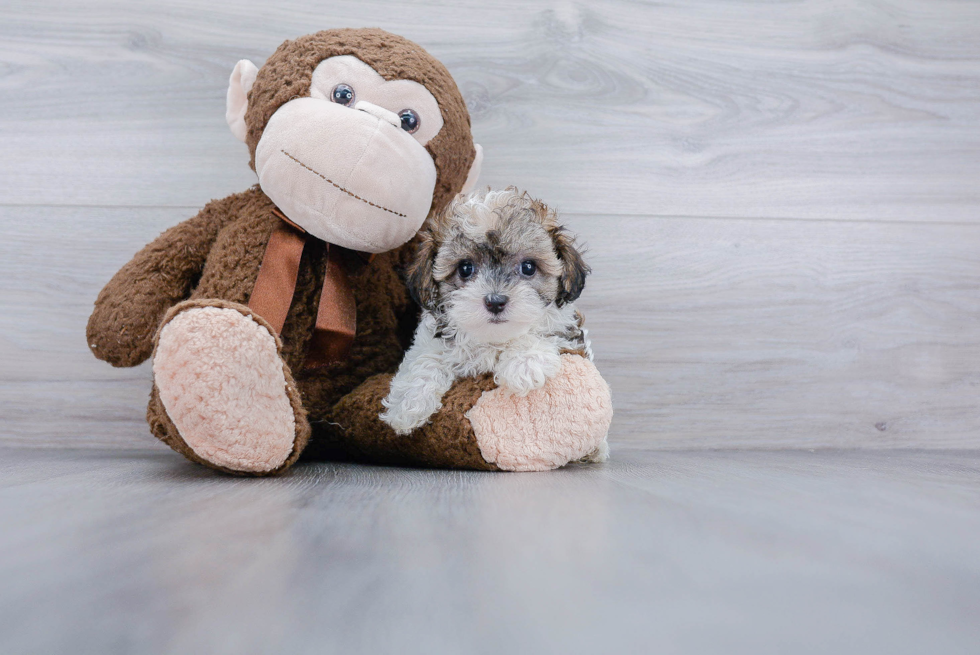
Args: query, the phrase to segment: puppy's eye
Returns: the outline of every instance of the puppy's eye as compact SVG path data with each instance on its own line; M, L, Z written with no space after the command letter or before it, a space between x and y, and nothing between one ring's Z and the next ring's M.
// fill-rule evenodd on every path
M419 129L421 120L417 113L411 109L404 109L399 114L402 129L409 133L414 133Z
M331 92L331 100L336 103L346 106L352 105L355 96L353 88L351 86L342 83L337 85Z
M528 260L521 263L521 273L527 277L533 276L536 271L536 265L534 261Z
M475 271L475 267L472 261L468 260L464 260L459 263L458 268L458 273L461 279L468 279L473 275Z

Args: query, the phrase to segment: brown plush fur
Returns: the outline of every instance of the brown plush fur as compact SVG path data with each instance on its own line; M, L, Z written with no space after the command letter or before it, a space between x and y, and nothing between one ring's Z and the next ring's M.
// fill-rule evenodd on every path
M336 424L324 423L314 427L314 433L325 445L340 444L344 454L356 460L376 463L483 470L499 470L497 466L486 462L482 457L470 424L464 417L485 391L495 388L491 375L460 380L443 396L443 408L433 416L430 424L420 427L407 437L396 435L392 429L378 418L383 409L381 401L389 392L392 374L382 374L370 378L335 406L332 413Z
M397 438L378 418L389 378L376 375L395 370L413 333L419 311L406 292L402 274L416 246L414 242L380 255L350 275L357 306L357 334L348 359L323 369L303 370L302 365L311 335L324 276L326 251L322 243L311 243L304 251L292 304L281 334L281 354L298 427L293 453L275 473L285 470L301 455L313 425L313 452L336 452L380 462L434 466L496 469L481 458L472 430L463 415L493 382L471 380L452 389L432 424L409 439ZM258 187L209 203L198 215L168 230L141 251L115 275L99 295L86 332L94 355L116 366L135 366L150 357L159 327L177 311L192 306L233 307L251 316L247 306L270 235L278 220L268 197ZM247 142L254 160L255 147L271 114L290 98L308 94L312 70L326 57L350 53L374 67L385 79L410 79L424 84L439 101L445 127L427 146L439 171L432 209L440 212L462 186L474 156L468 113L453 80L443 66L415 44L377 29L326 31L284 43L260 70L249 97ZM154 387L146 417L155 436L194 461L223 470L197 457L182 439L164 409ZM189 299L192 303L171 310L176 304Z

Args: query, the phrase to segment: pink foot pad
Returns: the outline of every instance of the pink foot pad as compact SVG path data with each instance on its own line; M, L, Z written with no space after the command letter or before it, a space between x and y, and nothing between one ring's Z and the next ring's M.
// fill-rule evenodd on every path
M606 437L613 413L609 387L591 362L577 355L563 355L561 371L542 388L522 397L498 388L485 392L467 414L484 459L507 471L542 471L558 468L574 460L603 461L607 455Z
M287 394L285 376L275 339L267 329L235 309L214 307L196 307L178 313L161 330L153 363L154 376L164 408L186 444L200 457L218 466L238 471L257 473L271 471L282 465L292 452L296 433L296 420Z

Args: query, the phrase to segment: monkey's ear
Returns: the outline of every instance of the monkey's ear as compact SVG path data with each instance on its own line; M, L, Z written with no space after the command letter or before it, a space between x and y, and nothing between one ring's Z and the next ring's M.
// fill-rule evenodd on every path
M407 279L407 286L414 301L423 308L433 312L436 308L438 292L438 288L434 278L434 265L437 252L437 248L433 234L430 230L426 229L421 232L422 238L415 259L409 269Z
M251 61L243 59L237 62L229 80L229 85L226 97L226 120L233 134L240 140L244 142L246 138L247 128L245 122L245 115L247 108L247 97L256 78L258 69Z
M474 189L478 181L481 171L483 159L483 148L478 144L474 144L476 154L461 191L461 193L467 194Z
M577 299L581 294L585 285L586 277L591 271L590 267L585 264L581 254L575 246L573 237L566 233L562 226L556 226L549 230L562 269L558 282L559 286L556 304L560 307Z

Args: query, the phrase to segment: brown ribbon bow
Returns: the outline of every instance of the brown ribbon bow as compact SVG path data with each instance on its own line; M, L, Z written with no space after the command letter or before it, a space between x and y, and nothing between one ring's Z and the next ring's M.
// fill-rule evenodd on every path
M347 271L353 252L338 246L326 243L327 259L326 272L320 298L315 325L304 368L318 368L343 360L348 356L356 331L356 306ZM316 239L290 221L277 207L274 212L281 220L274 230L268 243L248 306L272 325L277 334L281 334L295 291L302 255L307 243ZM370 261L372 256L357 252L366 261Z

